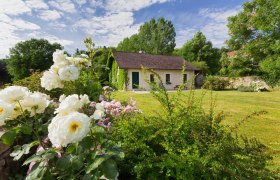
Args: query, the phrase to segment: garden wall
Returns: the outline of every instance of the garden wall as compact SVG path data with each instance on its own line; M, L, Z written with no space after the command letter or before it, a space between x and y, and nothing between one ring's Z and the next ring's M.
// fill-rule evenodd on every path
M227 78L225 79L229 79L230 85L229 89L236 89L241 85L246 86L250 86L250 84L255 83L267 89L270 89L268 85L267 85L265 81L263 81L260 77L256 76L247 76L245 77L231 78Z

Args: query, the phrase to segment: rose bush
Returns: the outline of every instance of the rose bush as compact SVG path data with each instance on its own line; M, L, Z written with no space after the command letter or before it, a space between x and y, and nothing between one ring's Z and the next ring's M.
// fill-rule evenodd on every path
M115 120L124 116L129 116L139 112L136 107L136 103L132 100L127 105L123 105L119 102L115 100L111 100L106 90L98 103L96 94L101 92L101 88L97 88L98 91L93 95L92 89L86 89L99 82L91 83L94 78L94 67L91 67L91 57L93 53L91 48L89 57L84 55L80 57L67 57L62 51L58 50L53 54L53 59L54 63L49 70L45 71L41 79L41 86L47 90L46 92L59 88L64 88L64 90L68 90L66 94L62 94L59 98L52 99L46 94L38 92L31 92L28 88L20 86L10 86L5 88L0 91L0 125L5 131L1 138L2 143L13 147L13 151L11 155L16 161L20 160L23 164L22 172L18 172L17 178L36 179L97 179L101 178L114 179L118 177L118 172L116 160L123 159L124 155L118 143L114 143L108 139L111 133L111 125ZM70 94L79 88L76 87L82 88L79 92ZM84 92L89 90L88 95ZM89 39L85 42L91 43Z

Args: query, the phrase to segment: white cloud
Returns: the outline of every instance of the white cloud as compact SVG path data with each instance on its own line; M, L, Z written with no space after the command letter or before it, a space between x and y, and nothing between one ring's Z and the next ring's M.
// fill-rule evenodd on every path
M228 21L227 20L228 17L236 15L241 9L241 7L239 6L236 7L231 9L213 9L205 8L200 10L199 13L201 15L207 18L209 18L215 21L215 22L219 22L223 23Z
M238 6L230 9L210 9L208 8L199 10L198 16L199 15L201 20L200 25L197 23L195 23L199 26L193 27L186 27L182 28L177 31L176 43L176 47L182 47L183 44L188 40L192 38L197 31L201 31L207 38L209 40L213 43L213 46L217 47L221 47L223 46L225 41L229 38L227 24L227 19L229 16L233 16L237 14L241 9L241 8L242 7Z
M126 37L128 37L133 34L137 33L141 23L135 24L133 16L135 16L133 12L150 6L157 3L164 3L171 0L135 0L131 1L123 0L110 0L104 1L94 0L89 3L91 7L88 7L87 11L95 12L96 8L102 8L106 11L104 16L94 17L90 19L81 19L75 23L74 28L77 30L81 30L88 34L92 36L96 44L101 46L105 45L110 46L115 46L122 40Z
M42 31L33 31L33 32L28 34L27 36L30 38L40 38L47 39L49 42L54 43L59 43L64 46L69 46L73 44L74 42L70 40L64 39L58 37L47 33Z
M29 8L34 9L47 9L49 8L47 4L42 0L28 0L24 2L26 3L26 4Z
M8 15L17 15L25 13L31 12L31 10L23 1L19 0L1 0L0 3L0 14L4 13Z
M117 12L132 11L136 11L146 7L148 7L154 4L159 3L163 3L168 1L170 0L132 0L129 1L125 0L107 0L105 5L105 9L110 12Z
M38 14L38 16L39 18L47 21L52 20L56 20L60 18L61 18L61 13L55 10L44 10L39 13L41 14Z
M23 40L23 38L17 33L24 31L38 30L41 28L38 25L31 22L26 21L19 18L12 18L3 13L1 14L0 12L0 25L1 29L0 42L0 58L2 58L9 54L9 48L13 47L15 44Z
M133 13L131 12L122 12L118 13L105 15L104 17L94 17L90 19L84 19L77 22L74 26L77 30L82 30L86 33L93 36L95 42L98 45L104 46L102 45L114 46L118 44L122 39L136 33L140 25L141 24L134 24Z
M54 21L55 22L50 22L49 25L50 26L54 29L63 30L68 26L66 24L62 22Z
M201 31L205 34L207 38L211 40L214 46L219 47L223 46L225 41L225 40L229 38L227 24L228 23L227 19L228 17L236 15L241 10L241 6L239 6L229 9L200 9L199 14L210 20L201 28Z
M52 6L62 11L69 12L67 13L72 13L76 12L75 5L71 0L54 0L47 2Z
M87 3L87 0L74 0L74 2L75 2L79 5L81 6Z
M183 46L186 42L187 40L192 39L194 35L197 31L195 28L183 28L185 29L181 29L177 31L176 38L176 47L178 47L178 48Z

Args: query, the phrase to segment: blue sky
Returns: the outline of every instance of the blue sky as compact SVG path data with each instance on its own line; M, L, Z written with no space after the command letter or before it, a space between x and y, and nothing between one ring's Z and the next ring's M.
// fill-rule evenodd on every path
M144 22L148 21L153 17L157 18L162 16L172 21L176 31L176 44L179 48L198 31L202 31L215 47L221 47L228 36L226 24L227 24L227 17L237 14L241 9L243 4L247 0L0 0L0 59L9 54L9 49L18 42L32 38L43 38L47 39L51 42L57 42L62 44L67 52L73 53L76 48L85 49L82 42L85 37L91 37L97 46L116 46L123 38L128 37L137 32L139 28Z

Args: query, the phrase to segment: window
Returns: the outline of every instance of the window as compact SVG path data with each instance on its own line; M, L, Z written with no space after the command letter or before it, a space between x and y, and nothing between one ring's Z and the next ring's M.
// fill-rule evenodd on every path
M170 78L170 74L166 74L166 84L171 84Z
M183 83L186 83L187 81L187 74L183 74Z
M154 82L154 74L150 74L150 82Z

